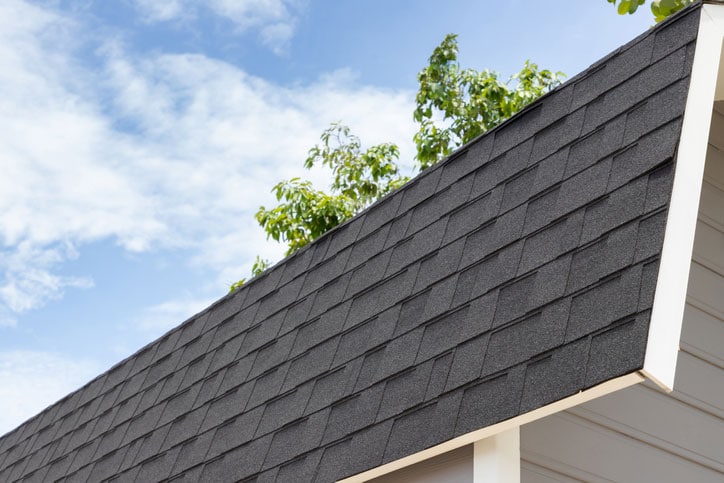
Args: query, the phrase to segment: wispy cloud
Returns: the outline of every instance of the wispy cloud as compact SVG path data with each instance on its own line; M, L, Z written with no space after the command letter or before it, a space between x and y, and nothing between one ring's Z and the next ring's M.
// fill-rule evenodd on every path
M197 17L200 11L204 10L233 23L239 32L245 32L251 30L257 31L261 42L278 54L285 52L289 42L294 34L297 16L299 11L304 8L305 2L297 0L134 0L137 8L147 22L166 22L170 21L187 22Z
M268 25L262 28L259 35L261 42L272 50L276 55L283 55L288 49L289 44L294 33L294 29L293 25L289 23L280 22Z
M159 336L176 326L185 319L192 315L201 311L213 301L213 299L199 298L190 298L193 296L188 294L178 299L169 300L159 304L146 308L140 316L135 322L135 326L147 335L151 339Z
M41 306L49 300L57 299L61 297L65 288L92 288L93 280L89 277L76 277L62 276L52 273L56 268L65 261L77 258L77 252L69 245L58 244L48 247L40 247L26 239L9 250L0 253L0 266L5 270L0 287L0 314L6 313L6 323L1 322L4 317L0 316L0 326L16 326L14 319L8 314L21 313Z
M214 270L219 288L245 275L255 254L277 258L283 249L268 244L252 217L258 205L271 202L270 188L277 180L303 174L324 185L327 176L319 172L304 173L300 166L306 152L329 122L344 119L365 142L401 141L404 160L412 157L412 93L358 85L348 71L333 72L308 85L282 86L251 76L235 66L202 55L128 54L121 43L108 42L98 49L101 65L84 66L76 49L82 47L84 28L65 17L16 0L0 4L0 92L0 162L5 173L0 178L0 319L11 325L15 315L62 296L65 289L90 286L92 277L72 278L60 276L58 269L91 242L109 238L128 251L161 250L182 247L193 254L189 262Z
M73 390L77 389L98 373L100 368L96 363L86 360L76 360L51 353L36 351L10 351L0 353L0 436L12 429L24 420L32 416Z
M177 19L184 16L184 10L188 11L190 2L183 0L134 0L136 6L143 14L146 20L151 22L162 21L167 21Z

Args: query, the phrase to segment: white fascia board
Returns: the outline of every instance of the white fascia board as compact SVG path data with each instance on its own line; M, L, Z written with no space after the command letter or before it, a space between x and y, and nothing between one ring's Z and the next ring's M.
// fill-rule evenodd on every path
M679 144L674 177L648 337L643 373L666 391L673 390L676 364L683 318L690 265L710 127L713 104L717 90L717 80L724 36L724 6L703 4L702 8L690 83Z
M456 449L518 428L522 425L581 404L644 381L645 379L641 374L635 372L605 382L591 388L516 417L457 437L435 446L411 455L341 480L337 483L361 483L381 476Z

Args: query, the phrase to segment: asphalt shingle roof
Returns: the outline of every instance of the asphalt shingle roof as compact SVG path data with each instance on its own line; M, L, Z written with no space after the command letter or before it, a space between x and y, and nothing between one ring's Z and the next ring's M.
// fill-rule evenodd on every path
M505 420L642 367L677 147L691 69L700 10L697 5L635 39L489 133L483 135L385 199L282 262L0 439L0 481L154 481L169 478L197 481L334 481L419 451L465 433Z

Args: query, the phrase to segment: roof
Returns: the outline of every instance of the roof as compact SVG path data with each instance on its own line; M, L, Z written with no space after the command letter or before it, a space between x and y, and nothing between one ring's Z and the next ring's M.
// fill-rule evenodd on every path
M642 367L679 138L697 33L699 5L675 16L606 57L497 128L486 133L351 220L312 243L17 428L0 439L0 481L102 480L118 476L123 480L152 481L179 476L194 481L261 480L332 481L373 468L459 436L533 410Z

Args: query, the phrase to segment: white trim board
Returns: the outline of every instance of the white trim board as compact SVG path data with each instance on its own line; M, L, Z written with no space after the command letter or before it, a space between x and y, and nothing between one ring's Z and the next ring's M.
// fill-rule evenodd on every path
M638 372L632 373L607 381L596 386L529 412L510 419L457 437L443 443L411 455L344 479L338 483L356 483L363 482L373 479L444 453L517 428L522 425L594 399L644 381L646 379Z
M671 198L665 232L660 264L643 368L642 373L669 392L673 389L689 272L708 142L713 105L715 97L724 96L724 78L717 84L724 33L724 6L707 4L702 6L696 47L679 145Z
M486 483L490 482L505 483L520 483L521 474L520 427L516 426L510 429L474 443L473 468L473 483Z

